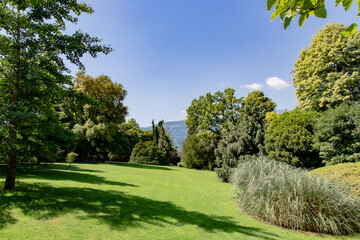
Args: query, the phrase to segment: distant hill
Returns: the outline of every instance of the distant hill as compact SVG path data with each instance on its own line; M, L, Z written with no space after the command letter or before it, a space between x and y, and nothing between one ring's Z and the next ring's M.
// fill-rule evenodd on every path
M179 148L177 149L181 149L181 145L183 141L186 137L187 135L187 131L185 123L185 120L181 120L183 121L177 121L165 122L164 125L165 129L168 128L171 136L173 140L173 144ZM150 130L153 128L150 126L148 127L141 127L142 130Z

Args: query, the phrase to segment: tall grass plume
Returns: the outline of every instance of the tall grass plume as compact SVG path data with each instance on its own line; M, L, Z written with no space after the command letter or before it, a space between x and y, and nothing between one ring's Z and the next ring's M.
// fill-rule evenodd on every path
M350 234L358 233L360 229L360 204L352 199L346 189L342 189L328 180L312 174L305 170L298 169L286 164L263 158L259 158L251 161L242 162L235 170L231 180L233 182L240 207L246 212L260 219L273 224L290 229L337 235Z

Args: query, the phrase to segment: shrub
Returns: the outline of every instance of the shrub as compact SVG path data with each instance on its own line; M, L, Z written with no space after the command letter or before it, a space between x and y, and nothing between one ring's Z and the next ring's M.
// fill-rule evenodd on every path
M317 114L313 112L309 112L304 110L295 110L290 112L286 112L272 120L267 129L266 128L265 147L270 158L276 160L284 162L299 167L305 167L307 168L318 167L322 165L322 163L318 153L312 146L314 137L314 132L313 127L316 121Z
M184 166L188 168L192 168L201 170L203 169L212 170L214 166L215 159L214 154L214 143L212 139L208 136L204 137L194 134L189 134L183 142L182 144L182 148L181 161Z
M345 162L355 162L360 161L360 105L349 106L344 103L337 108L329 110L322 115L315 126L314 148L318 149L320 155L323 159L323 162L327 164L333 164Z
M338 235L345 234L351 234L359 232L360 228L360 204L347 196L348 192L344 189L342 189L332 182L311 174L307 171L295 168L289 165L272 160L267 160L264 158L258 158L257 160L247 161L241 164L235 171L232 179L239 202L240 207L246 212L254 216L263 220L279 226L291 229Z
M311 171L311 173L318 175L327 179L332 180L343 186L347 188L353 196L360 198L360 162L356 162L358 163L342 163L334 165L322 167Z
M170 163L166 160L164 155L157 145L156 145L154 141L147 141L145 142L140 142L136 144L134 148L130 157L129 163L145 164L156 165L169 165Z

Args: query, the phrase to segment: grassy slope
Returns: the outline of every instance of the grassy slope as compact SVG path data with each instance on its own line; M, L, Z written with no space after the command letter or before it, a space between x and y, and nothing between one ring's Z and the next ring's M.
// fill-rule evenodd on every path
M61 164L57 164L36 170L19 171L16 192L12 193L0 193L0 239L329 239L333 237L289 231L262 223L244 214L237 210L230 193L231 185L218 182L214 172L193 170L171 167L159 167L125 164L75 164L70 166ZM0 167L1 186L3 185L4 169Z
M344 186L355 196L360 197L360 162L356 162L358 163L343 163L324 167L313 170L312 173L316 174L328 179L333 180Z

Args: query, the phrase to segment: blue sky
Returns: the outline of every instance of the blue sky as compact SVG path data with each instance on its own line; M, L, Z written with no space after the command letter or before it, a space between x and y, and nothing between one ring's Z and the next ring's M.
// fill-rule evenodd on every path
M193 99L210 92L221 91L228 87L235 88L237 97L244 96L255 89L260 89L277 104L278 109L293 109L297 104L290 72L301 50L311 42L311 37L326 24L340 22L346 25L360 21L356 16L356 5L346 13L341 7L333 7L335 0L327 1L328 19L310 17L301 28L294 21L285 32L279 19L270 22L271 12L266 12L266 0L243 1L239 0L104 0L100 1L90 0L86 1L96 10L94 14L80 16L78 25L69 27L70 30L80 29L102 39L102 44L110 44L115 51L106 56L100 55L94 59L88 56L83 57L87 74L95 77L101 74L109 75L113 81L121 83L128 92L125 102L129 109L128 119L134 117L141 126L150 126L152 119L170 121L183 120L187 117L185 112ZM74 74L77 68L71 67Z

